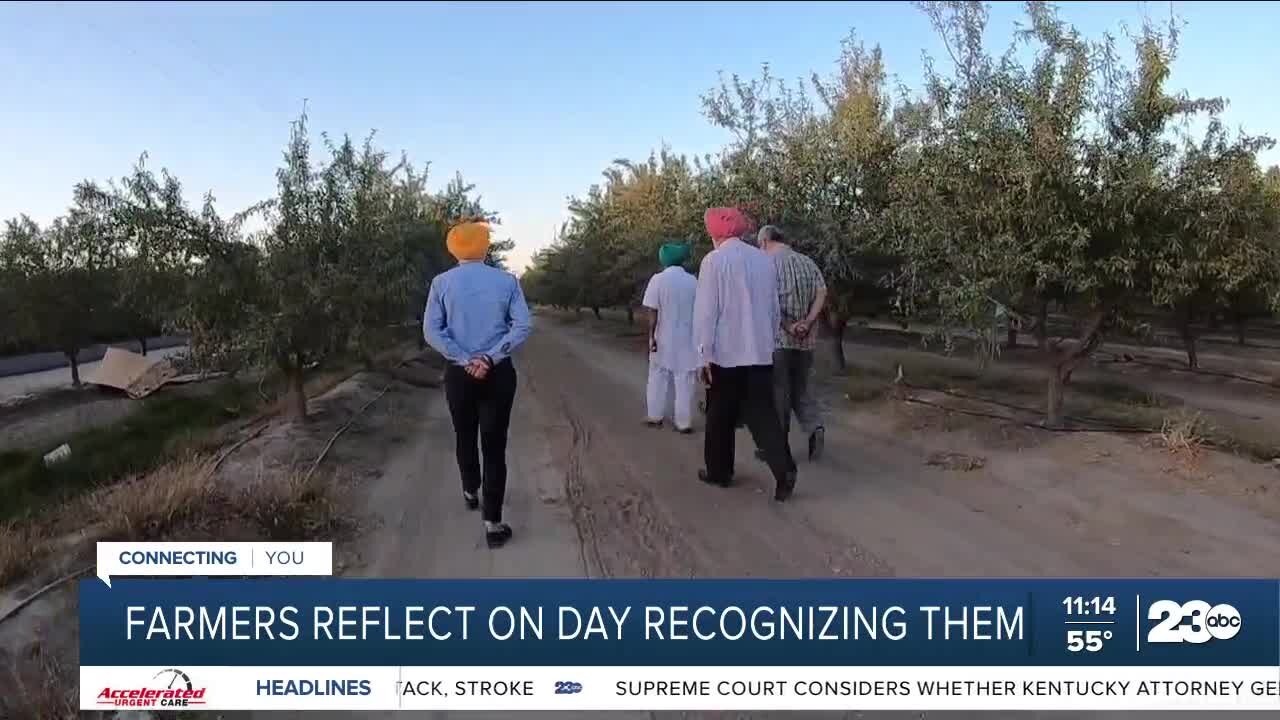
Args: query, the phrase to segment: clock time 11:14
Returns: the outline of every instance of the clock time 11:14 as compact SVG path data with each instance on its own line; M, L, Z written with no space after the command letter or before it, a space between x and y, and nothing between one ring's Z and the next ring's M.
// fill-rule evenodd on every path
M1113 615L1116 610L1114 597L1109 596L1104 598L1098 597L1086 598L1077 596L1065 598L1062 603L1068 615L1082 616L1099 615Z

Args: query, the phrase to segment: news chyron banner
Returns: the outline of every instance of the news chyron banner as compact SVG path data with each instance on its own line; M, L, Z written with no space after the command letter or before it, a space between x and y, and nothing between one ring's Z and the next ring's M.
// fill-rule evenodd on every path
M234 710L986 710L1280 710L1280 582L1272 580L912 580L410 580L313 577L146 579L116 577L110 584L88 578L79 585L81 709L131 708Z

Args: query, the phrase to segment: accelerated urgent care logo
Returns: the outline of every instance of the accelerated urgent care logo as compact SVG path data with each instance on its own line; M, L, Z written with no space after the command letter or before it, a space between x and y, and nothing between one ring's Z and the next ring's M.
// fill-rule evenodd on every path
M101 706L126 707L157 707L168 708L204 705L206 688L194 686L188 675L182 670L171 668L159 671L146 685L138 687L112 688L107 686L97 695L97 704Z

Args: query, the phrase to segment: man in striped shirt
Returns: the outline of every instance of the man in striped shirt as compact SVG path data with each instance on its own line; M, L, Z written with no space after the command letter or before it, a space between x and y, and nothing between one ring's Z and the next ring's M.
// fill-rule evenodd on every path
M820 457L824 446L825 434L812 386L816 333L814 329L825 303L827 291L823 275L814 260L790 248L780 230L773 226L766 226L757 234L761 249L772 259L777 272L777 287L781 324L773 356L775 401L785 438L790 429L790 418L793 411L803 431L808 434L808 453L811 461ZM757 457L763 458L764 452L757 449Z

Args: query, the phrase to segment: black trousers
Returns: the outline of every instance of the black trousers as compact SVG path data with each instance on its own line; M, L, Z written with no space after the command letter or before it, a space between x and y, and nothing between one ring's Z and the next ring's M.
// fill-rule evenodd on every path
M450 365L445 372L445 390L456 438L456 454L463 490L471 494L480 493L483 520L501 523L507 476L506 451L509 423L517 385L517 374L509 358L493 366L483 380L474 379L460 366Z
M708 476L714 481L727 481L734 473L735 441L736 429L740 420L748 427L757 446L763 451L766 461L779 485L785 484L787 475L796 468L776 411L772 365L730 367L711 365L712 382L707 392L707 413L704 452Z

